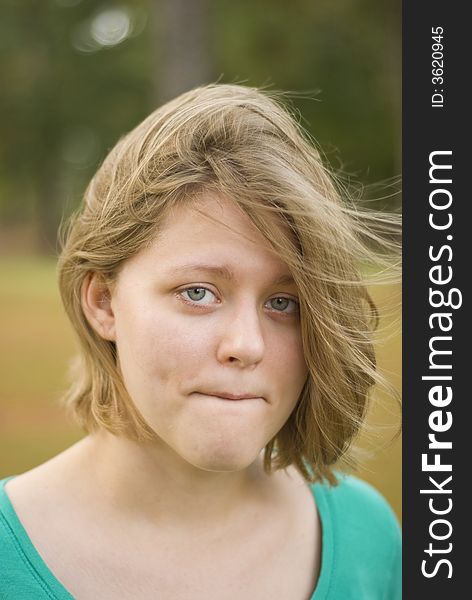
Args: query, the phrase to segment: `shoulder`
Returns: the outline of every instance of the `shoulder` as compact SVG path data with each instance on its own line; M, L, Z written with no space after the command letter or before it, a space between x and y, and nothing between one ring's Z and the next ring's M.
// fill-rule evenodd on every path
M18 583L20 579L23 581L29 579L29 566L28 561L22 550L21 542L18 537L18 529L16 525L14 512L4 488L5 484L11 478L0 480L0 597L13 599L18 591L19 587Z
M401 561L402 557L400 525L392 509L386 500L374 487L355 477L337 474L339 484L335 486L318 483L312 486L323 529L323 546L325 557L330 563L330 570L337 575L330 578L330 597L357 598L375 598L396 599L401 598Z
M15 515L11 504L5 489L5 485L11 477L7 477L7 478L0 480L0 560L0 565L4 565L8 557L16 547L15 542L16 540L14 522Z
M332 486L325 484L314 484L314 490L315 496L318 502L325 505L330 512L333 519L340 521L339 525L344 527L353 526L357 531L366 530L372 530L388 534L396 538L400 535L400 527L397 519L391 507L384 497L371 485L353 476L338 474L338 485Z
M33 545L16 513L6 489L5 485L12 477L0 480L0 599L5 600L51 600L51 598L69 600L73 599L48 570L45 564Z

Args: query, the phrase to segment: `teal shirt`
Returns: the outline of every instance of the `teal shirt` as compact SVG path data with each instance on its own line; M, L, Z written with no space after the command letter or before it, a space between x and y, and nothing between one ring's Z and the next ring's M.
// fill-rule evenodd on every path
M321 569L316 589L311 600L400 600L402 596L401 585L401 537L399 525L388 503L373 487L352 476L340 476L340 484L335 487L317 483L312 487L322 526L322 558ZM73 597L50 571L33 545L17 516L3 487L10 477L0 481L0 600L69 600Z

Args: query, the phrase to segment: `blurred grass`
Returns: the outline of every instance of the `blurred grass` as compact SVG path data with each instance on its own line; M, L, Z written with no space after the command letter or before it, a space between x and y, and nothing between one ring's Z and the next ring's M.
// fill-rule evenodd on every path
M374 286L370 291L378 307L381 316L378 330L376 347L378 367L381 373L393 390L395 397L389 391L380 387L375 390L367 421L367 430L360 438L359 445L372 455L363 461L362 466L356 474L376 487L389 501L401 522L402 512L402 444L400 432L401 422L401 383L402 351L401 324L401 285L386 285L384 286Z
M72 331L63 312L56 283L55 263L52 259L19 257L0 258L0 328L2 339L0 347L0 477L23 472L44 461L82 437L81 431L66 418L57 401L66 385L66 374L69 360L75 352L75 344Z
M62 307L57 289L54 260L35 257L0 257L0 329L3 338L0 347L0 478L28 470L58 453L82 437L82 432L68 420L57 401L67 384L66 375L69 361L76 349L73 334ZM361 438L359 445L372 453L357 474L378 488L390 503L401 520L401 438L391 442L400 422L400 409L392 398L380 391L368 419L371 430ZM379 368L397 390L401 388L401 338L399 334L399 316L400 288L396 286L380 286L370 290L382 313L387 315L380 322L380 335L387 334L392 336L389 341L377 344Z

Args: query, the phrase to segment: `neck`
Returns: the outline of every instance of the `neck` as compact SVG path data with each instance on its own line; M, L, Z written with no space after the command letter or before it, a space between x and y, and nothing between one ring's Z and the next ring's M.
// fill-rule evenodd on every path
M244 470L235 472L218 472L204 471L188 463L162 442L139 443L102 431L87 437L76 445L77 467L82 474L78 478L88 482L89 493L96 496L111 510L127 519L134 518L158 524L185 528L192 527L204 528L211 523L227 523L247 508L260 501L265 502L268 491L269 476L264 473L262 466L262 456Z

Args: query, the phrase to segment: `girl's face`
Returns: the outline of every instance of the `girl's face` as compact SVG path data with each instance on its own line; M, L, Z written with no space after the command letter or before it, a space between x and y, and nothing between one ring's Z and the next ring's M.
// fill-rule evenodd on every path
M270 251L268 243L241 209L232 201L206 194L198 203L185 205L173 211L153 244L126 262L112 291L110 310L112 317L111 338L116 342L121 372L132 400L157 437L188 463L201 469L215 471L232 471L244 469L256 459L263 448L282 427L295 407L307 376L307 370L302 349L297 291L286 265Z

